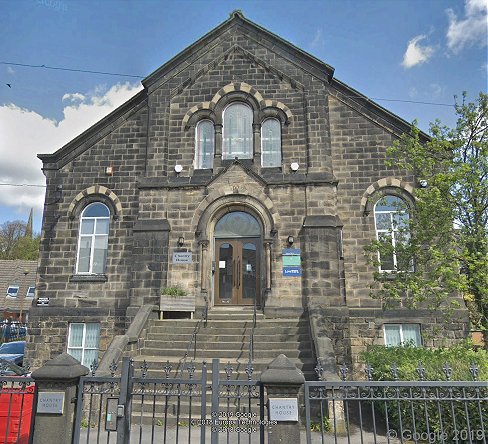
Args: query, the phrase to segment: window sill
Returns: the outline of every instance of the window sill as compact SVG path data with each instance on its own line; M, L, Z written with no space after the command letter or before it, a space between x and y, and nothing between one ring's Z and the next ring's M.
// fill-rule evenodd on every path
M74 274L76 275L71 275L69 279L69 282L107 282L108 279L106 274Z

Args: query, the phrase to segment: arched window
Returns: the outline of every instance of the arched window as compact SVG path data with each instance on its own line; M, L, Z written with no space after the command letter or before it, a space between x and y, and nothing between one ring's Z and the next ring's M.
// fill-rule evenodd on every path
M250 107L242 103L233 103L226 108L223 113L223 135L222 160L237 158L242 159L251 159L253 156L253 133L252 129L253 117L253 113Z
M203 120L197 123L196 129L195 152L195 169L210 169L213 167L214 145L214 124L209 120Z
M77 265L76 272L88 274L101 274L105 272L108 244L108 239L110 216L110 212L107 206L99 202L88 205L83 211L81 215L78 249Z
M241 211L233 211L224 215L217 223L215 227L215 237L222 238L247 237L257 237L261 235L261 228L256 218L248 213Z
M264 121L261 127L261 140L262 162L262 167L277 167L281 166L281 125L279 120L273 118L269 118Z
M405 201L398 197L390 195L386 195L378 200L374 207L375 224L377 239L381 242L381 246L379 254L380 268L381 271L413 271L413 266L412 260L406 251L410 238L408 227L409 220L408 207Z

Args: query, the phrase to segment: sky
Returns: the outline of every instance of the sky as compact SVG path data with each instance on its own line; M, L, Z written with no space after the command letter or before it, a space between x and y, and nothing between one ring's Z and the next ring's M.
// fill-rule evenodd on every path
M417 119L421 129L428 131L429 123L437 119L450 126L455 125L454 98L467 90L469 99L474 100L480 91L487 92L487 0L327 0L317 1L265 0L177 0L0 0L0 225L10 220L27 220L30 208L34 208L34 230L40 232L45 181L37 154L54 152L142 89L140 81L193 42L227 19L233 10L240 9L247 18L334 67L335 77L409 122Z

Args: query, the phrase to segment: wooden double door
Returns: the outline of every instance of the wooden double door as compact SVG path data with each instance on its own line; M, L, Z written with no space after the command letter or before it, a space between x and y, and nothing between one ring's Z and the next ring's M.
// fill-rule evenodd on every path
M215 292L215 305L253 305L256 298L256 304L260 304L261 259L261 238L239 238L237 239L216 239L215 244L215 280L214 284Z

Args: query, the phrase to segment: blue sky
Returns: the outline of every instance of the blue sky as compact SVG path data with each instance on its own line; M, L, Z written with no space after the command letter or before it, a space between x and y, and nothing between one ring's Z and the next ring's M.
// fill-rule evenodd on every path
M227 18L232 10L241 9L246 17L334 67L336 77L408 121L418 118L421 129L428 130L428 123L439 117L447 125L455 124L453 106L401 102L406 101L453 104L453 95L468 91L471 100L481 91L487 91L487 5L486 0L440 0L272 1L204 1L175 1L141 0L137 1L51 0L0 0L0 183L43 185L44 180L36 154L55 151L139 90L140 77L115 76L20 66L16 63L125 74L144 77ZM35 229L40 230L43 188L0 185L0 224L8 220L26 219L31 205L35 210Z

